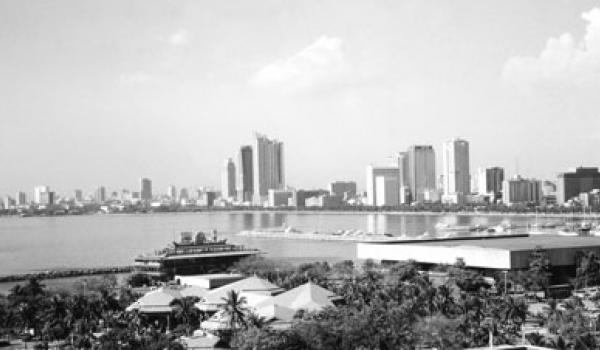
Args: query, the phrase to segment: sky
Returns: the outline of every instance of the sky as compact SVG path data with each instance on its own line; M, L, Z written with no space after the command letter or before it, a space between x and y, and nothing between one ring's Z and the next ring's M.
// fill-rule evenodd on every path
M152 178L156 192L165 192L169 183L181 187L218 186L224 158L236 157L240 146L251 142L255 130L284 142L287 185L299 188L326 187L331 180L355 180L363 189L367 164L388 164L388 157L412 144L434 144L441 169L441 144L449 138L460 137L470 141L471 173L479 166L505 166L508 177L518 171L525 176L554 179L557 173L579 165L598 166L600 135L600 4L596 1L544 0L452 0L335 1L327 0L186 1L126 0L0 0L0 195L32 190L35 185L46 184L58 192L71 193L76 187L91 193L100 184L110 189L137 188L140 176Z

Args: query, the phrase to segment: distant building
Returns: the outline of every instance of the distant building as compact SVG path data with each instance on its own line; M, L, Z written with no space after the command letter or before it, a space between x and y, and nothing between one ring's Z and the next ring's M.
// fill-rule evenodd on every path
M329 191L331 195L337 196L341 198L348 199L356 197L356 191L357 189L356 182L352 181L334 181L329 184Z
M3 200L3 203L4 209L11 209L15 207L16 203L15 199L9 196L5 196Z
M238 172L237 189L237 193L238 201L245 202L251 202L254 191L254 181L253 177L254 173L253 166L253 151L251 146L242 146L239 153L237 170Z
M469 142L458 138L447 141L443 143L443 189L446 202L456 203L462 203L466 195L471 194L470 185L469 152Z
M214 204L214 202L217 197L217 192L213 191L203 191L199 193L199 197L197 201L198 206L212 207Z
M503 203L508 205L534 203L538 203L542 200L541 182L540 180L532 179L525 179L518 175L517 175L512 178L503 182Z
M398 206L400 202L399 194L400 196L400 173L398 167L376 167L369 165L366 172L366 177L367 181L366 185L367 189L367 205L376 206Z
M284 190L268 189L268 207L286 207L290 205L294 196L294 191L288 190Z
M25 192L17 192L15 197L17 206L24 206L28 204L27 201L27 197Z
M579 167L575 169L575 171L558 174L556 194L558 204L563 204L571 199L579 196L579 194L589 192L595 189L600 189L600 173L596 167Z
M321 189L317 189L315 190L299 190L295 192L295 197L292 201L293 206L295 206L298 208L302 208L306 207L306 200L309 198L314 197L318 197L330 193L326 190Z
M78 202L82 202L83 200L83 194L82 190L77 189L74 193L75 195L75 201Z
M307 198L305 203L307 207L312 207L327 208L331 209L338 208L342 207L344 203L343 201L343 197L336 195L324 194L317 196Z
M407 163L408 167L408 181L410 192L411 202L423 202L425 199L425 193L436 189L435 155L433 146L429 145L416 145L409 147L407 153L408 159Z
M221 192L223 198L235 198L236 194L236 170L235 165L232 159L228 158L225 162L222 170L221 177Z
M181 188L179 192L179 200L185 200L189 199L189 193L188 189L184 188Z
M170 185L167 189L167 195L171 201L176 201L178 197L177 194L177 190L175 186L174 185Z
M54 192L51 192L49 187L44 185L45 186L38 186L34 188L34 203L40 205L50 205L54 204L54 196L55 196Z
M146 178L141 178L140 181L140 194L141 198L139 198L143 201L151 201L153 197L152 192L152 183L150 179Z
M397 159L399 171L399 185L400 191L399 196L400 204L409 204L411 199L410 198L410 176L409 157L408 152L399 152L397 155Z
M478 170L478 193L481 195L489 195L491 200L494 202L498 200L502 197L502 190L503 192L502 184L504 180L504 169L500 167L481 168L481 166Z
M102 186L100 186L96 189L94 198L97 203L102 203L106 202L106 188Z
M253 169L254 191L253 202L256 204L262 204L268 195L269 189L280 190L285 188L284 158L283 143L274 139L270 139L263 135L257 133L255 136L255 146L253 152Z

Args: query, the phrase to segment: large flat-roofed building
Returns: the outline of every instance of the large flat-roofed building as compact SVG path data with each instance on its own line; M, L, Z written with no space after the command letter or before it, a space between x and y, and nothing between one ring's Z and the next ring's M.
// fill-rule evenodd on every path
M595 189L600 189L600 173L597 167L577 167L575 171L558 174L556 195L557 195L557 204L563 204L583 193L589 192Z
M476 237L413 241L365 242L357 243L357 258L362 259L371 259L384 262L404 261L413 260L422 264L454 264L458 258L462 258L468 267L498 270L512 270L527 269L532 252L538 247L546 251L552 267L570 274L574 274L576 262L576 255L578 251L592 250L600 254L600 237L577 237L546 235L529 236L524 234L521 235Z

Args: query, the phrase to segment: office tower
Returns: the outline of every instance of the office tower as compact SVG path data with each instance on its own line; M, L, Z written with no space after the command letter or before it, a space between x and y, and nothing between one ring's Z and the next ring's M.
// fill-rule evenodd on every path
M185 200L189 199L189 193L188 189L184 188L181 188L179 192L179 200Z
M399 171L400 180L399 181L399 192L400 204L406 204L410 203L410 192L409 159L408 152L399 152L397 155L397 163Z
M489 195L492 201L498 201L502 196L502 190L503 192L502 184L504 180L504 169L500 167L496 167L484 168L480 167L478 170L478 193L481 195Z
M34 188L34 203L39 204L47 204L49 203L44 203L48 200L48 195L47 195L50 191L49 187L45 185L41 185L43 186L38 186Z
M542 186L540 180L523 178L516 174L513 178L503 181L503 192L502 199L503 203L508 205L532 203L536 204L539 203L542 198Z
M225 160L221 175L221 196L227 199L231 198L235 198L236 192L236 169L233 159L229 158Z
M139 198L143 201L151 201L153 197L152 194L152 183L150 179L145 178L141 178L140 181L140 194L141 198Z
M19 192L21 191L17 192L15 197L16 199L16 205L21 206L27 205L26 193L24 192Z
M435 155L433 146L429 145L413 145L407 149L408 159L408 185L410 192L410 198L412 202L425 202L427 195L426 193L436 191Z
M76 189L74 192L75 197L75 201L78 202L82 202L83 200L83 194L82 190Z
M173 185L169 185L167 191L167 196L168 196L170 200L175 201L177 200L177 190L175 186Z
M288 190L282 190L268 189L268 207L286 207L294 204L290 202L292 202L295 195L294 192L296 191Z
M16 203L15 199L14 199L9 196L5 196L3 201L4 205L4 209L12 209L15 205Z
M315 189L317 190L301 190L295 191L292 205L297 207L298 208L303 208L306 206L306 202L309 198L318 197L325 195L329 193L327 190L319 189Z
M443 143L443 188L445 199L443 200L453 203L457 203L462 202L462 198L471 193L470 186L469 151L469 143L464 140L456 138Z
M285 185L284 162L283 143L279 141L270 139L263 135L255 133L255 146L253 150L253 169L254 191L253 200L254 204L261 204L267 200L268 192L269 189L283 189Z
M106 200L106 191L105 187L101 186L100 186L96 189L94 198L97 203L104 203Z
M242 146L239 151L237 172L238 170L237 192L238 200L242 202L248 202L252 201L252 196L254 192L253 167L253 151L251 146Z
M337 196L343 199L350 199L356 197L356 182L352 181L334 181L329 184L329 193L334 196Z
M578 196L582 193L586 193L596 189L600 189L600 173L597 167L579 167L572 171L558 174L556 195L558 204L563 204L567 202L571 199Z
M367 189L367 204L373 206L398 206L400 203L400 170L396 167L376 167L369 165L366 172L366 177L367 181L366 185Z

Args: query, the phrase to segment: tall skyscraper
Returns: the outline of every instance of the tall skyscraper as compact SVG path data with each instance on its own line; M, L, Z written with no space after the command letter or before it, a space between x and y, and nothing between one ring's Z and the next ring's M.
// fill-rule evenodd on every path
M47 193L51 192L50 191L49 187L45 185L41 185L43 186L36 186L34 189L34 203L37 204L47 204L49 203L44 203L44 197L47 197Z
M410 203L410 184L409 163L409 159L408 152L399 152L397 155L397 160L399 171L399 192L400 204L406 204Z
M146 178L141 178L140 181L140 192L141 200L144 201L151 201L153 197L152 192L152 183L150 179Z
M95 196L95 201L98 203L104 203L106 200L106 191L105 187L101 186L100 186L96 189Z
M253 169L254 191L253 202L256 204L263 204L267 199L269 189L274 189L279 190L284 189L285 185L284 162L283 143L279 141L270 139L263 135L257 133L255 136L255 146L253 152Z
M221 196L228 199L231 198L235 198L236 194L236 169L233 159L229 158L225 160L221 175L221 192L222 192Z
M82 202L83 200L83 194L82 190L78 189L77 188L74 192L75 196L75 201L78 202Z
M556 193L557 197L557 204L563 204L581 193L589 192L595 189L600 189L600 173L598 168L592 167L577 167L574 171L562 173L559 174L557 180L557 189Z
M436 191L435 155L433 146L429 145L414 145L409 147L407 151L408 157L408 183L410 191L410 197L412 202L424 202L427 198L426 192Z
M400 172L398 168L394 166L382 167L376 167L369 165L366 170L367 204L373 206L398 206L400 202L399 194L400 196Z
M237 171L238 171L237 192L238 200L242 202L248 202L252 201L252 197L254 192L254 181L253 177L254 173L253 166L253 151L251 146L242 146L239 151Z
M496 167L484 168L480 167L478 170L478 193L481 195L489 195L492 201L498 201L502 196L503 186L502 184L504 180L504 169L500 167Z
M25 205L27 204L26 193L24 192L19 192L21 191L17 192L15 197L16 201L16 205L21 206Z
M170 200L174 201L177 200L177 190L175 186L173 185L169 185L167 189L167 196L168 196Z
M471 194L470 187L469 150L469 143L464 140L456 138L443 143L443 187L445 200L455 203L461 202L464 195Z

